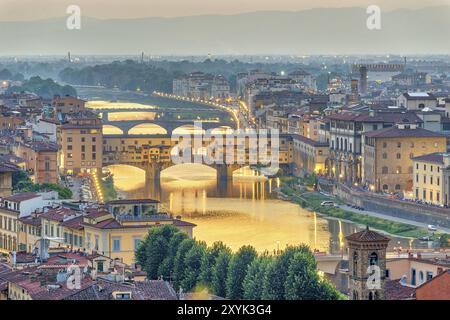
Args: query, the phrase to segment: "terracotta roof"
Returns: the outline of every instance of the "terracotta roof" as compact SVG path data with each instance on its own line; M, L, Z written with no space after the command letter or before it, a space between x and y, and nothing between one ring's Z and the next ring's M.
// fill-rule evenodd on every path
M294 140L298 140L303 142L309 145L316 147L325 147L329 146L329 143L325 142L321 142L313 140L301 135L293 134L292 136Z
M396 126L385 128L378 130L372 131L365 133L365 137L387 138L406 137L445 137L445 135L431 131L421 128L410 129L404 128L406 129L401 129Z
M120 283L99 279L98 281L87 288L65 298L65 300L114 300L113 292L131 292L131 300L178 300L177 295L175 291L168 282L161 280L151 280L143 282L127 283Z
M32 192L23 192L25 193L20 193L5 197L1 200L5 200L13 202L19 202L28 200L36 198L40 196L39 194Z
M415 298L415 288L407 286L401 284L399 280L386 280L385 285L385 299L388 300L414 300Z
M41 214L41 217L45 219L50 220L61 222L63 222L66 217L71 216L76 216L81 214L81 212L70 208L62 207L59 207L55 208L51 208L46 212Z
M50 285L58 286L54 280L57 276L54 274L45 274L36 267L32 267L10 272L1 276L8 282L13 283L27 291L33 300L62 300L66 297L74 294L92 285L92 279L87 276L82 279L80 289L75 289L67 288L66 283L59 284L59 287L51 288L41 284L42 281Z
M60 223L60 225L68 228L82 230L83 228L83 218L85 218L81 215L70 219L68 219Z
M391 239L381 234L371 230L367 227L365 227L367 228L357 233L353 233L345 238L349 241L360 242L387 242Z
M15 164L8 162L1 161L0 164L0 172L11 172L18 171L19 169Z
M443 158L444 160L444 155L449 155L445 153L430 153L432 154L427 154L419 156L412 158L412 160L419 161L427 162L431 162L435 163L442 164L444 163Z
M38 227L36 226L41 226L41 215L37 215L33 214L32 215L20 218L19 217L19 221L23 224L32 225Z

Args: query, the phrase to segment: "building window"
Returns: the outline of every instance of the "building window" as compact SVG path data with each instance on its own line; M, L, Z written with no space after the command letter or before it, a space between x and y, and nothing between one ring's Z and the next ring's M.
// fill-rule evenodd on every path
M371 266L378 265L378 256L376 252L372 252L369 257L369 265Z
M383 187L382 187L384 191L387 191L388 189L388 185L386 184L384 184Z
M387 153L383 153L383 156L382 154L383 159L387 159Z
M134 240L134 250L137 250L139 246L141 239L140 237L135 237Z
M400 184L396 184L395 186L395 190L400 190L401 188Z
M112 239L113 245L112 251L117 252L121 250L121 241L119 237L115 238Z
M387 143L385 142L383 142L383 148L386 148L387 147Z
M389 167L386 166L382 167L382 174L388 174L388 168Z
M357 266L358 258L358 253L355 251L353 255L353 275L356 276L357 274L357 270L358 264Z
M433 185L433 176L430 176L430 185Z
M398 142L397 145L398 148L401 148L401 142Z
M401 154L399 153L397 153L396 156L397 159L401 159Z

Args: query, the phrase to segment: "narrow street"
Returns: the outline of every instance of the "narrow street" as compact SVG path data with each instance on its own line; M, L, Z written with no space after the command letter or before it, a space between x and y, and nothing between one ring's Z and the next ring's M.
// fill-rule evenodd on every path
M427 224L411 220L396 217L389 215L383 214L376 212L364 210L364 211L359 210L346 205L339 205L338 207L344 210L349 211L363 215L367 215L387 220L402 223L411 225L424 228L426 229L429 228ZM436 226L437 228L437 232L439 232L450 233L450 229L438 226Z

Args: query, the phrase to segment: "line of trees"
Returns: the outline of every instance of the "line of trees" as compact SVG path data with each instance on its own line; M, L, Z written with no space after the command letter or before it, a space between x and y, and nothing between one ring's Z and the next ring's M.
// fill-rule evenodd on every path
M12 86L6 91L11 92L32 92L44 98L50 99L55 95L66 96L64 95L77 96L77 92L72 86L68 85L61 85L57 83L51 79L43 79L38 76L34 76L27 80L23 81L22 86Z
M333 300L343 298L332 284L318 274L315 259L310 249L306 245L287 247L280 255L274 256L265 253L259 255L252 246L244 246L234 253L225 245L221 242L215 242L210 248L203 242L190 238L187 234L172 226L165 226L151 229L148 235L141 242L136 251L136 260L147 274L147 279L156 279L163 278L172 282L175 289L189 292L198 288L207 288L210 293L230 299L269 300Z

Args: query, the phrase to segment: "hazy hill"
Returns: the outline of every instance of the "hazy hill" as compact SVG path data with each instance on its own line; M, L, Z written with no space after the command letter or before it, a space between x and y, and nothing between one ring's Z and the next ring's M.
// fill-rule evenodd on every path
M25 54L63 54L69 50L77 54L136 54L142 51L155 54L253 54L257 53L278 54L328 54L351 53L450 53L450 6L410 10L405 9L382 13L382 30L371 31L366 28L367 15L364 8L316 9L294 12L257 12L234 15L212 15L166 18L151 17L142 19L114 19L104 20L82 17L82 30L67 30L65 18L25 22L0 22L0 55Z

